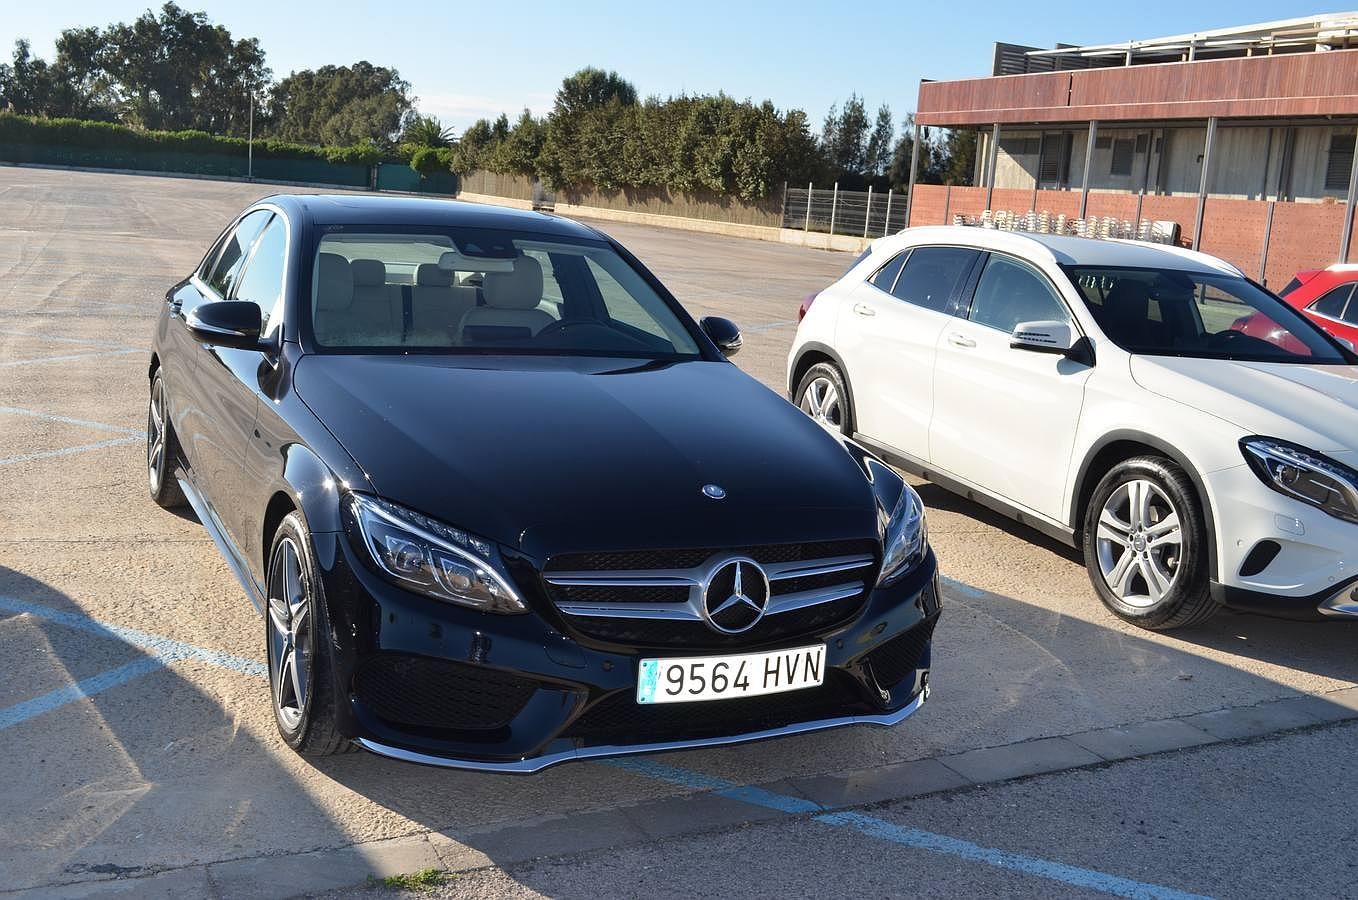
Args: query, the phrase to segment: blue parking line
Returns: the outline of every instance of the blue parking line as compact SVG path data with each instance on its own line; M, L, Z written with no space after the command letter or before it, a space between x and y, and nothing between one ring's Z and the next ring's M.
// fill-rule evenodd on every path
M27 614L39 619L100 636L110 638L149 651L161 662L189 661L202 662L254 677L267 677L267 666L257 661L194 645L120 625L103 622L83 614L68 612L10 597L0 596L0 611L16 614Z
M104 691L163 668L165 663L158 657L148 656L59 688L41 696L0 710L0 730L6 729L80 699L94 696Z
M144 430L79 419L23 408L8 406L0 406L0 414L16 415L37 418L57 423L83 427L110 432L144 436Z
M622 758L604 763L636 774L697 790L710 791L719 796L791 814L818 813L812 820L826 825L851 828L863 834L911 848L985 864L1115 896L1153 900L1207 900L1204 896L1027 855L983 846L964 840L895 824L877 817L851 812L828 812L820 805L810 800L769 791L686 769L666 765L650 759Z
M99 340L86 339L35 333L12 329L6 329L0 328L0 335L30 338L40 342L52 342L91 346L104 349L129 351L137 349L128 345Z
M83 359L90 359L132 354L143 352L137 349L130 348L126 349L98 351L42 357L0 362L0 367L16 367L55 362L62 362Z
M110 439L98 442L50 450L38 451L0 458L0 465L4 465L70 455L100 449L140 442L145 439L141 437L124 437Z

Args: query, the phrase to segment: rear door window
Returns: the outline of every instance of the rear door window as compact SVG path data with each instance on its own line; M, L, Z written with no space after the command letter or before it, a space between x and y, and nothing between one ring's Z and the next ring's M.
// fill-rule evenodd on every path
M1346 284L1331 290L1315 301L1310 305L1309 311L1335 319L1343 319L1353 288L1353 284Z
M970 249L950 247L917 247L910 254L891 291L894 296L913 305L940 312L946 312L958 287L966 276L979 252Z
M869 278L869 282L883 291L890 293L895 281L909 254L909 250L898 254L880 268Z

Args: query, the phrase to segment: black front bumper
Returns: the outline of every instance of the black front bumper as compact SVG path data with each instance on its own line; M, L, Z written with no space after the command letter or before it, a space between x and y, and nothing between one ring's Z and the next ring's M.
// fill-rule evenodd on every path
M626 646L573 638L548 615L487 615L404 591L369 570L343 533L313 535L330 624L339 730L371 751L407 761L467 769L529 773L571 759L723 744L855 724L895 724L911 714L927 698L932 630L940 613L936 562L932 554L897 584L870 592L857 615L836 626L774 642L727 649ZM781 694L688 704L639 705L635 701L638 662L641 658L756 652L819 643L827 644L824 685Z

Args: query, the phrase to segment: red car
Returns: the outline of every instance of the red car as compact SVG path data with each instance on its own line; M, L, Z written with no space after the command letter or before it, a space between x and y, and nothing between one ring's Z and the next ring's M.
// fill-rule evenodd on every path
M1358 345L1358 296L1354 296L1358 283L1358 264L1337 264L1322 270L1301 271L1281 292L1280 296L1290 305L1300 311L1320 327L1335 337L1348 341L1352 345ZM1277 327L1272 321L1256 313L1235 322L1234 329L1254 337L1274 341Z

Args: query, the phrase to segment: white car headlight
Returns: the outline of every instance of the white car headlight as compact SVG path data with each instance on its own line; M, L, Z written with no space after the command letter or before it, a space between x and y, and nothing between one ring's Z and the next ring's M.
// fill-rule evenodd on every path
M1335 517L1358 523L1358 471L1301 446L1277 439L1262 437L1252 437L1241 440L1242 453L1252 469L1264 483L1278 492L1314 506Z
M527 608L503 570L498 550L493 543L382 499L368 495L349 493L346 500L371 558L383 572L400 585L432 597L487 612L509 614L526 612Z
M883 562L877 586L887 586L897 581L915 567L926 555L928 543L928 531L923 502L910 484L904 484L894 510L880 524L883 549Z

